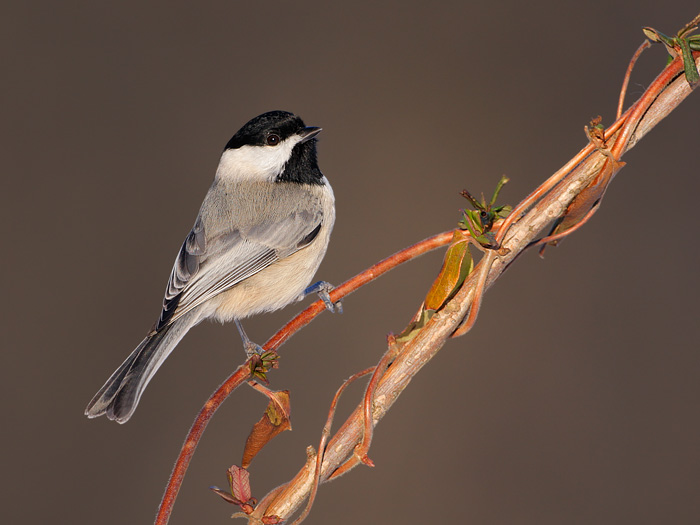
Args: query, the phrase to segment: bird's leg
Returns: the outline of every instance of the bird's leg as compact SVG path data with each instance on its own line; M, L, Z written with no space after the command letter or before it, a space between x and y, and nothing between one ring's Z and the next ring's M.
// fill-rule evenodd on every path
M336 287L325 281L319 281L308 287L304 292L304 296L314 293L317 293L320 298L324 302L326 309L333 313L342 313L343 311L341 300L334 303L331 299L329 293Z
M255 355L262 355L264 352L263 348L259 345L253 342L249 339L242 326L239 320L235 319L234 321L242 339L243 343L244 349L248 358L249 358Z

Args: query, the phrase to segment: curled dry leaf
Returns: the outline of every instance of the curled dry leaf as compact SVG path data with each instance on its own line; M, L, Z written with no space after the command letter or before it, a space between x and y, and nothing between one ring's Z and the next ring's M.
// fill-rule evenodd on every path
M270 392L267 394L270 400L265 412L260 420L254 425L246 442L242 460L243 467L248 467L253 459L268 442L278 434L286 430L291 430L290 415L291 410L289 392L287 391L281 391L277 392Z

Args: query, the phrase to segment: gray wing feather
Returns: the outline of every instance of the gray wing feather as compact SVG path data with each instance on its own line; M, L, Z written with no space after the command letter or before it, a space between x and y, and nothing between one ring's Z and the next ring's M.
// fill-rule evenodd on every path
M216 236L208 236L201 214L181 248L170 275L157 328L173 322L196 307L277 261L290 255L307 245L314 238L309 236L318 230L324 215L319 207L312 206L311 209L299 209L278 215L274 221L258 221L244 230L236 229L225 231Z
M188 282L198 271L200 262L199 259L205 252L206 248L206 242L204 228L200 217L198 218L193 228L186 238L179 253L174 266L166 289L165 298L166 301L170 300L179 295L186 286Z

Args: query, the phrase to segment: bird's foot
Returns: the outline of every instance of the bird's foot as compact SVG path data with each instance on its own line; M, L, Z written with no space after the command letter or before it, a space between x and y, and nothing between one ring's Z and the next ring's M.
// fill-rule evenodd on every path
M249 340L244 341L244 348L246 355L249 359L254 356L260 356L265 353L265 350L259 345Z
M259 345L250 340L244 330L239 320L235 319L234 321L239 332L241 337L246 355L249 359L254 356L261 356L266 351Z
M333 303L330 297L330 293L335 287L331 284L325 281L319 281L307 288L304 292L304 296L314 293L318 294L319 298L324 302L326 309L333 313L342 313L343 311L341 300Z

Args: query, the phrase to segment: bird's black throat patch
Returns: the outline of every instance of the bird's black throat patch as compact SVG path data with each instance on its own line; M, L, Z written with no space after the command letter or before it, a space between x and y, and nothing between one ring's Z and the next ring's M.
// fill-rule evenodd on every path
M318 166L316 150L316 139L311 139L307 141L297 144L292 151L290 158L285 165L283 170L277 177L276 182L290 182L294 183L324 185L323 175Z

